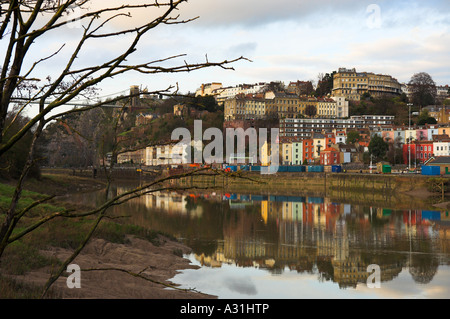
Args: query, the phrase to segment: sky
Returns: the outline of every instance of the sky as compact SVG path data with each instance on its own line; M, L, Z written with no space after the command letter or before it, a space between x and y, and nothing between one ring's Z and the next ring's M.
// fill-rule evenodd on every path
M311 273L290 270L286 267L281 273L271 274L267 269L254 267L239 267L235 265L222 263L220 267L212 267L202 266L193 255L187 256L193 265L200 267L200 269L188 269L180 272L170 281L184 288L194 287L199 291L216 296L221 299L323 299L446 299L450 291L450 267L441 265L431 281L426 284L419 284L414 281L408 267L404 267L400 273L391 280L380 282L380 288L371 288L361 282L355 287L340 288L337 282L331 281L320 281L317 269Z
M277 0L190 0L181 5L177 13L180 19L199 18L186 24L164 25L155 29L143 38L136 51L129 59L129 63L142 63L184 53L182 58L171 60L169 66L204 62L207 56L209 61L219 62L244 56L252 61L243 60L232 64L235 70L225 70L216 67L185 73L150 75L130 73L104 81L99 87L99 96L103 97L127 90L132 85L138 85L151 91L163 89L177 84L181 93L194 92L203 83L219 82L226 86L233 86L243 83L282 81L287 84L291 81L317 81L319 74L331 73L341 67L354 68L358 71L372 72L391 75L400 82L408 82L415 73L428 72L438 85L450 84L450 0L379 1L353 0ZM66 45L58 56L53 57L47 64L35 69L42 78L44 74L55 74L67 55L76 43L82 29L75 26L53 33L36 46L33 57L44 57L65 43ZM91 41L77 60L80 65L99 64L122 51L130 41L126 36L115 40ZM110 25L111 31L128 24L138 25L153 15L152 11L140 10L132 13L134 18L118 20ZM105 1L93 1L91 6L104 5ZM121 3L125 1L114 0L107 3Z

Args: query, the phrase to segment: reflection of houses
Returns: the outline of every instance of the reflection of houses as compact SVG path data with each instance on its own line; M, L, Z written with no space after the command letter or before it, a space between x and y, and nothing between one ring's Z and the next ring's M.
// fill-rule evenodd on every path
M156 209L165 211L170 214L181 214L186 215L188 214L192 217L201 217L203 213L203 207L199 205L194 207L188 206L190 197L186 195L163 193L157 192L159 193L155 193L144 195L145 204L147 208L152 209Z
M226 212L223 227L223 238L217 242L216 250L207 254L199 253L196 257L203 265L214 267L219 266L223 263L234 264L238 266L268 268L272 272L282 272L285 267L300 272L312 272L319 271L319 275L338 283L340 287L355 287L360 283L364 285L370 274L367 270L368 265L377 264L381 269L381 281L389 281L396 277L407 264L407 255L403 253L395 254L397 248L405 243L405 234L411 233L414 240L412 247L414 252L424 252L418 245L422 239L436 242L438 248L440 242L448 240L448 228L444 228L450 221L448 212L428 211L415 211L406 215L401 212L387 209L355 206L348 210L349 205L334 203L328 199L319 197L256 195L233 195L223 201ZM414 268L414 280L426 280L421 278ZM432 225L440 227L439 234L435 231L430 230ZM425 270L427 274L433 273L433 264ZM252 203L254 205L228 206L239 202L239 204ZM444 253L449 245L442 245ZM386 254L391 247L394 254ZM380 223L387 227L379 227ZM432 242L430 246L435 247Z

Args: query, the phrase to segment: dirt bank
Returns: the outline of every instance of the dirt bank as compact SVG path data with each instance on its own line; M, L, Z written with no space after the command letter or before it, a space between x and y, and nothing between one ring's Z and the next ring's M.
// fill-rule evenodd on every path
M156 282L171 285L170 279L174 277L180 269L196 268L185 258L181 257L180 253L190 253L190 248L161 236L162 245L156 246L147 241L130 236L127 244L117 244L108 242L102 239L93 239L73 262L81 267L81 288L75 288L71 289L67 287L67 277L61 277L53 286L52 294L61 298L80 299L192 299L215 298L215 297L193 291L185 291L168 288ZM14 279L42 286L49 279L50 267L31 272L24 276L18 276ZM71 251L61 248L53 248L42 253L48 256L53 256L62 260L70 255ZM133 275L139 274L155 282L151 282ZM88 270L90 269L118 269L116 270ZM63 275L68 276L69 272Z

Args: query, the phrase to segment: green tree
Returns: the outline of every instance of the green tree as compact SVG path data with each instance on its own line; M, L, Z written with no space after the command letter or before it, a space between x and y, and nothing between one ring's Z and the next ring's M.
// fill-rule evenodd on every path
M374 135L371 139L370 143L369 144L369 153L374 156L376 160L383 160L385 157L389 147L387 143L383 140L383 138L377 135Z
M315 93L316 96L320 97L325 96L332 93L333 85L333 75L337 72L333 71L331 74L327 72L324 76L322 73L318 75L318 82L317 87Z
M347 134L347 140L346 138L347 143L352 144L353 144L357 142L361 141L361 137L358 131L349 131Z
M423 110L420 114L417 119L417 124L419 125L432 124L436 124L437 122L435 118L430 116L428 110Z

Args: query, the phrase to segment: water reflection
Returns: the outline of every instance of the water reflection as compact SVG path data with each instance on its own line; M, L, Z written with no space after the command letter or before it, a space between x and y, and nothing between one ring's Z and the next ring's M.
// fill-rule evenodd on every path
M406 271L415 284L429 284L435 277L440 267L449 267L450 220L449 211L399 210L334 202L327 198L308 196L283 196L218 193L182 193L173 192L150 194L113 208L116 215L130 215L130 222L175 235L193 249L192 259L200 265L213 268L231 266L235 268L256 268L272 275L287 273L314 275L319 282L329 282L341 288L355 288L361 283L365 284L369 275L367 266L374 263L381 267L381 282L390 282ZM234 281L230 279L225 282L234 289L247 291L250 296L256 289L247 281ZM129 188L118 186L112 189L112 193L121 193ZM448 294L449 286L443 292Z

